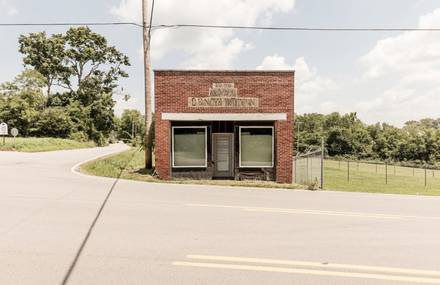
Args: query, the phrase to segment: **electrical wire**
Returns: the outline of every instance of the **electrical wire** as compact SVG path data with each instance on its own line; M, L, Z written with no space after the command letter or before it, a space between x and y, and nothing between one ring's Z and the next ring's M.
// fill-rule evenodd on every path
M327 27L291 27L269 26L250 26L228 25L215 25L193 24L168 24L152 25L153 21L154 5L155 0L153 0L152 4L150 22L148 26L147 26L151 35L151 30L156 29L165 29L188 28L228 29L245 30L259 30L282 31L307 31L330 32L403 32L407 31L416 32L440 32L440 28L369 28ZM144 28L142 24L134 22L70 22L72 23L64 22L57 23L0 23L0 27L29 26L108 26L129 25Z
M144 25L133 22L69 22L71 23L65 22L60 22L56 23L0 23L0 27L10 27L31 26L117 26L130 25L140 27L144 27L142 26Z
M151 34L153 19L154 12L155 0L152 0L152 4L150 16L150 21L148 29L148 45L146 46L150 47L151 38Z
M343 32L402 32L406 31L435 32L440 32L440 28L349 28L341 27L343 28L320 27L282 27L260 26L247 26L225 25L212 25L190 24L176 24L172 25L156 25L152 27L157 29L178 28L201 28L224 29L230 29L253 30L264 30L287 31L320 31Z

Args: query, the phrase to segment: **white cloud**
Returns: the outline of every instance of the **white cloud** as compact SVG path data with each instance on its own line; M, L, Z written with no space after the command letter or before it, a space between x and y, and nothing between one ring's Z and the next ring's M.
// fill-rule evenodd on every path
M266 56L260 65L255 69L260 70L295 70L295 94L297 111L300 113L309 112L319 112L328 113L337 110L338 105L332 101L328 101L328 92L339 88L335 81L330 78L320 76L315 68L311 68L303 57L297 58L294 64L290 65L283 56L276 54L272 55Z
M182 1L163 0L155 2L154 23L167 24L203 24L226 25L254 25L261 22L270 23L272 16L277 13L284 13L293 9L296 0L222 0L212 1L190 0ZM152 60L157 60L173 51L185 52L187 60L182 63L182 67L191 68L232 68L236 60L241 53L253 47L251 43L246 42L238 37L235 31L231 30L199 29L159 29L154 31L152 42ZM124 20L141 22L141 0L121 0L118 6L112 8L111 13Z
M295 91L296 101L296 106L299 113L317 112L328 113L335 111L339 111L338 106L335 102L330 100L331 92L339 88L338 84L333 79L319 75L317 69L309 66L303 57L296 59L294 67L295 73L295 83L296 87Z
M11 5L11 1L3 0L1 0L0 3L0 13L1 15L3 11L5 15L11 16L15 16L17 13L18 15L18 10L16 8L12 3Z
M138 98L134 97L129 98L129 100L124 100L123 96L119 94L118 95L114 95L113 98L115 101L116 102L114 110L116 115L119 116L123 113L124 110L129 109L139 109L140 103L142 102L139 102ZM143 113L143 109L141 112Z
M262 62L256 69L259 70L293 70L295 66L287 64L284 57L277 55L279 54L273 54L275 55L267 56L265 57Z
M370 117L375 116L382 120L387 119L394 123L401 123L407 120L420 118L429 116L434 117L439 117L440 103L440 91L439 87L440 73L440 33L432 32L417 32L411 31L381 40L365 55L360 58L360 62L364 69L364 79L372 84L379 83L388 85L379 96L368 101L360 102L356 107ZM430 13L419 18L418 28L440 28L440 9L436 9Z

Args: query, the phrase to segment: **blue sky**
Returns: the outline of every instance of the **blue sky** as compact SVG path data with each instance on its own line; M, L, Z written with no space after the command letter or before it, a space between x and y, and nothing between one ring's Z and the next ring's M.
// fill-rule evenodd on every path
M152 68L253 69L275 69L294 68L296 72L296 111L300 113L309 112L357 112L362 119L369 123L380 121L401 125L408 120L429 117L439 117L440 103L440 55L440 33L400 32L363 33L235 31L176 29L154 31L152 45ZM187 23L292 26L367 27L440 27L440 2L435 0L216 0L156 0L155 24ZM0 0L0 22L17 22L140 21L140 0L121 0L67 1L45 0ZM109 27L93 27L94 31L104 34L112 45L116 46L130 57L132 66L127 69L131 77L121 81L121 85L133 98L125 104L118 98L117 112L127 108L143 109L143 77L141 51L141 29L129 26ZM20 34L44 30L48 33L63 32L68 28L52 27L0 27L1 50L0 57L0 81L10 80L23 69L21 56L18 52L17 38Z

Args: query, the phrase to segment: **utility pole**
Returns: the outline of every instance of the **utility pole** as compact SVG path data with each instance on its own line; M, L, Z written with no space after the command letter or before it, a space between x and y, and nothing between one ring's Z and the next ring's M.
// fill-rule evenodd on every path
M148 5L148 0L142 0L143 32L143 39L144 61L144 72L145 94L145 154L145 166L148 170L152 168L152 149L151 145L149 141L150 133L150 129L152 120L151 103L151 96L150 57L150 21L151 17L150 12L150 5Z

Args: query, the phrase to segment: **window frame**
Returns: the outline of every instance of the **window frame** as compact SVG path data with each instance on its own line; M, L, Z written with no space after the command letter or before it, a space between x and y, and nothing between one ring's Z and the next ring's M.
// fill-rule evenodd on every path
M208 150L208 142L207 138L208 134L207 126L172 126L172 140L171 151L172 167L175 168L207 168ZM175 145L174 136L175 132L173 131L176 129L204 129L205 133L205 160L204 165L200 165L182 166L176 166L175 163L175 151L174 147Z
M274 168L274 157L275 153L274 136L274 126L239 126L239 168ZM267 129L271 129L272 133L272 153L271 165L269 166L243 166L242 163L242 144L241 140L242 128L249 129L259 129L263 128Z

